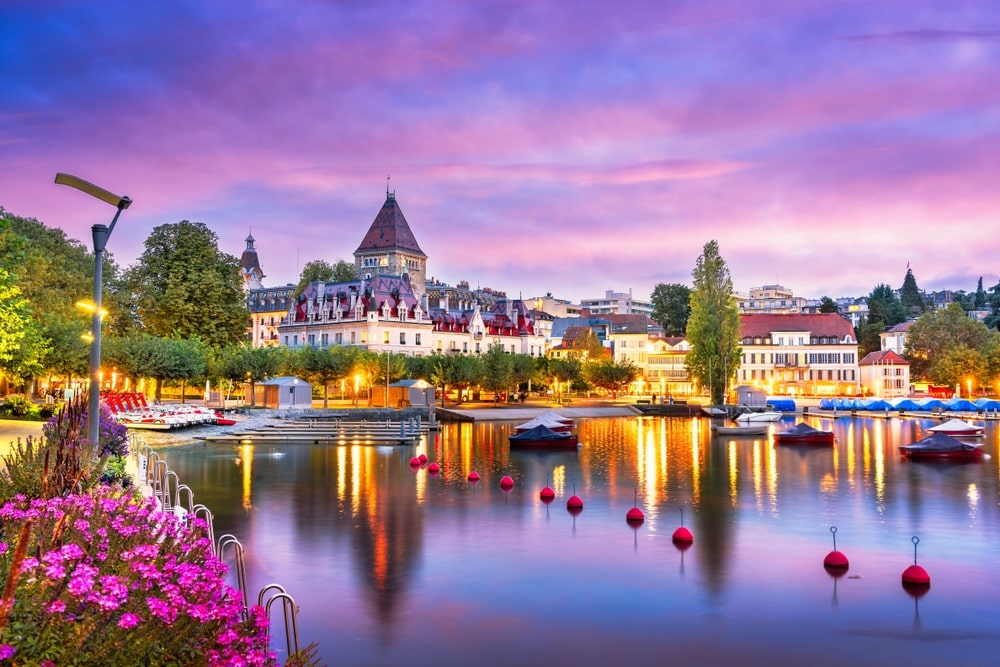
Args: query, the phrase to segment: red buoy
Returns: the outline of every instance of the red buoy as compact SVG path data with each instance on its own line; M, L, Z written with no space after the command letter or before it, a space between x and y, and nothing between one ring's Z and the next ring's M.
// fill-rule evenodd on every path
M846 556L841 552L837 551L836 544L836 538L837 526L831 526L830 529L833 539L833 549L824 559L824 567L830 570L841 570L844 572L839 572L838 576L846 572L849 567L849 562Z
M550 487L546 486L540 492L540 499L544 502L553 502L555 495L554 490Z
M417 458L421 464L426 463L428 460L427 454L421 453Z
M693 541L693 535L690 530L683 526L683 507L680 508L681 520L681 526L675 530L672 536L672 541L676 544L683 544L690 545Z
M414 457L410 459L409 464L411 468L419 468L421 464L419 459L416 457Z
M572 511L573 510L583 510L583 502L581 498L576 495L572 495L567 501L567 508Z
M500 481L500 485L501 489L510 490L514 485L514 480L509 476L504 475Z
M674 532L672 536L673 543L689 544L693 543L693 535L690 530L683 526L679 526Z
M638 508L637 497L637 489L635 495L635 505L627 512L626 517L627 522L635 524L642 523L644 520L644 514L641 509Z
M432 475L437 475L440 471L440 465L436 462L431 462L427 467L428 473Z
M478 472L474 471L473 471L468 474L468 481L473 482L477 482L480 480L480 476Z
M930 576L924 568L916 564L907 567L902 574L902 582L904 586L923 587L930 587Z

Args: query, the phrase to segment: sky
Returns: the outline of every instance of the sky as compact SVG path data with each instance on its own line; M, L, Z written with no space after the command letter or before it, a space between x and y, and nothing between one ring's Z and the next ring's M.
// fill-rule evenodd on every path
M54 181L56 172L70 173L134 200L116 225L107 249L122 268L136 263L153 228L183 220L205 223L217 236L220 250L239 257L252 233L268 287L296 281L306 261L350 260L391 189L428 260L428 276L528 297L546 294L576 302L615 290L646 300L657 283L692 284L692 271L706 243L716 239L737 292L778 283L807 298L863 296L881 284L900 288L909 265L921 290L975 290L981 276L986 290L1000 282L1000 2L988 0L765 0L497 1L174 0L170 2L6 0L0 5L0 206L10 214L37 219L92 247L90 226L110 223L114 207Z

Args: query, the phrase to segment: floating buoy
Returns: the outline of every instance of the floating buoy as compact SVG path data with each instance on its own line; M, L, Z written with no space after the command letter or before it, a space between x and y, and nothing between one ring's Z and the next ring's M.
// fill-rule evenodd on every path
M555 493L551 487L547 486L541 490L539 495L541 500L546 503L554 501Z
M635 504L626 514L626 521L631 524L636 524L644 522L644 514L640 508L638 508L637 497L637 489L635 495Z
M693 535L690 530L683 526L683 508L680 508L681 518L681 526L675 530L672 536L672 540L675 544L690 545L693 541Z
M838 551L836 547L836 535L837 529L835 525L829 528L833 538L833 551L827 554L823 563L825 568L835 571L831 573L841 577L849 568L849 560L843 553Z
M427 467L428 473L432 475L437 475L440 471L440 465L436 462L431 462Z
M575 482L574 484L574 493L567 501L567 509L571 514L576 515L583 511L583 501L575 492Z
M514 480L509 476L506 475L501 478L500 483L500 488L507 490L511 489L514 485Z
M930 577L926 570L917 564L917 546L919 542L919 538L915 536L911 539L914 546L914 564L907 567L903 572L901 578L904 589L928 589L930 586Z
M422 453L417 457L418 459L420 464L426 463L428 460L427 454Z
M471 482L477 482L480 480L480 476L478 472L474 471L473 471L468 474L467 480Z
M421 463L419 459L420 458L414 457L410 459L409 464L411 468L416 468L420 467Z

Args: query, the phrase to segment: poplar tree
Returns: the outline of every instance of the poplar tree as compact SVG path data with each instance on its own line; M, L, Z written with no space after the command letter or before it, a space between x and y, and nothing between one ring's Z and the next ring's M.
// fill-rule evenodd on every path
M691 348L686 358L686 365L689 375L708 391L713 404L722 404L725 400L726 390L739 365L741 350L739 346L740 321L737 303L733 296L732 280L727 264L720 254L717 240L712 240L705 245L693 271L693 288L691 294L691 310L687 324L686 335Z

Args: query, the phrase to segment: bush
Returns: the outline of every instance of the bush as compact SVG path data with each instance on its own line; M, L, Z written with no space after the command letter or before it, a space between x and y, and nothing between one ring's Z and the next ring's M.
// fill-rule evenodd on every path
M6 398L4 403L0 404L0 417L19 419L30 419L37 418L38 412L38 407L22 395L11 395Z

